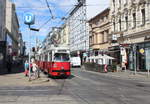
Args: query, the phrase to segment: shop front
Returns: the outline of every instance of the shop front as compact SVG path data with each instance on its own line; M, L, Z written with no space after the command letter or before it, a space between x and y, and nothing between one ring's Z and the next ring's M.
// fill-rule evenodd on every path
M138 71L148 71L146 70L150 69L150 42L143 42L145 43L140 43L132 45L132 46L129 56L129 65L131 70L135 70L136 69Z
M6 41L0 41L0 73L3 72L5 71L3 70L5 66L6 58Z

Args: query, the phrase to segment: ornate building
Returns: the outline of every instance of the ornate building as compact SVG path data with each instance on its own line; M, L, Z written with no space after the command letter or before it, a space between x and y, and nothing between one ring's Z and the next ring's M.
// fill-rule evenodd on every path
M150 58L150 34L150 0L111 0L110 6L111 8L110 12L111 28L111 32L112 36L111 37L112 45L111 50L113 50L113 52L116 48L116 52L115 52L120 60L118 60L118 62L125 63L127 68L134 70L145 70L149 68L150 68L149 62ZM126 56L128 57L123 57Z
M108 47L110 47L109 41L108 38L110 31L109 15L109 13L110 9L108 8L107 8L96 16L89 20L90 34L90 49L92 49L94 51L95 55L98 55L99 52L106 52L108 51Z

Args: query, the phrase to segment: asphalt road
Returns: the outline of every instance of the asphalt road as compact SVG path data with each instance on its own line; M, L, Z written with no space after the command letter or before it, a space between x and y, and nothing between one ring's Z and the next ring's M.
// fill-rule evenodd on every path
M117 78L109 76L105 76L105 73L98 74L96 73L91 72L83 71L79 68L76 68L72 69L72 76L67 79L50 79L50 82L46 84L41 83L35 86L28 84L23 84L9 85L9 82L3 86L3 82L1 80L0 89L0 104L150 104L150 83L145 82L136 80L122 79ZM10 82L14 81L15 83L15 81L12 76L10 80ZM22 81L19 82L22 83ZM17 73L16 76L18 75ZM19 79L22 80L24 79Z

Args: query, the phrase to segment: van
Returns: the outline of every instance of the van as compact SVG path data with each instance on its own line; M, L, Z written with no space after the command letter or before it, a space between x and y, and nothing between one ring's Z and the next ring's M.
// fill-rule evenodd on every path
M80 57L71 57L71 63L72 67L79 66L77 67L81 67L81 61Z

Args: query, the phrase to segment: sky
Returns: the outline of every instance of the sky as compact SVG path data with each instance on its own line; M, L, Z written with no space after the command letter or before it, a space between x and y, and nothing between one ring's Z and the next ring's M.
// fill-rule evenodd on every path
M60 19L62 17L66 17L70 11L74 6L76 3L77 5L77 0L47 0L52 12L53 16L56 17L61 17L53 19L46 24L45 24L51 17L51 15L48 8L46 4L46 0L10 0L16 4L16 9L19 21L20 26L20 30L22 34L23 38L24 41L27 42L29 41L29 35L27 34L31 34L30 40L32 41L31 44L35 45L35 38L37 38L42 41L43 41L47 34L50 32L51 28L51 27L55 27L62 26L60 25L64 22ZM87 0L87 18L89 19L93 17L102 11L109 6L109 0ZM24 14L28 12L30 12L34 14L35 16L35 24L30 27L39 28L40 28L40 30L39 32L29 31L28 26L24 24Z

